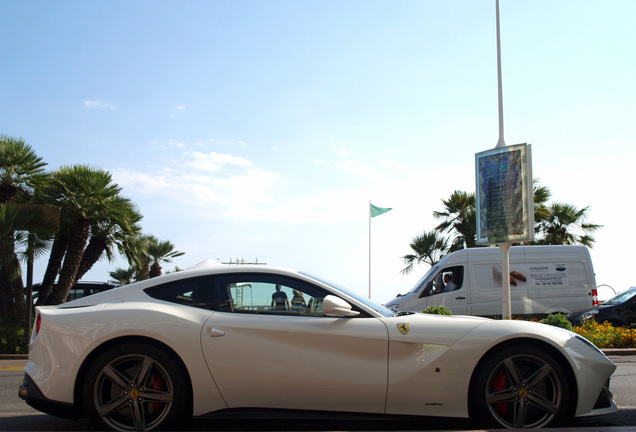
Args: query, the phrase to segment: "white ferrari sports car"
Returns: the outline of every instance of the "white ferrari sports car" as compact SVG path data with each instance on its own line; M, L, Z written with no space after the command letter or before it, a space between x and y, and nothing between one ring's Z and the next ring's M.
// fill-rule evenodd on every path
M73 418L87 416L99 429L130 430L175 429L190 417L228 409L308 410L474 418L476 423L511 428L546 426L571 417L606 414L618 411L608 387L615 365L587 340L563 329L530 322L395 312L342 288L308 274L263 266L227 265L184 271L124 286L56 306L38 307L20 396L32 407L54 415Z

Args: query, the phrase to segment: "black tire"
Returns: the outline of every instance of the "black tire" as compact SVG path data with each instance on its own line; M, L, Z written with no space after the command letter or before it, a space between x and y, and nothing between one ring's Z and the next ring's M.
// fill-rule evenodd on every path
M149 343L125 343L110 348L98 356L88 370L83 389L85 410L89 419L94 426L100 429L122 430L126 431L143 430L173 429L190 414L190 393L187 377L172 355Z
M565 373L554 357L544 350L534 347L512 346L495 353L482 364L473 381L469 398L473 398L471 404L471 416L485 426L495 425L507 428L540 428L553 424L566 416L569 402L569 389Z

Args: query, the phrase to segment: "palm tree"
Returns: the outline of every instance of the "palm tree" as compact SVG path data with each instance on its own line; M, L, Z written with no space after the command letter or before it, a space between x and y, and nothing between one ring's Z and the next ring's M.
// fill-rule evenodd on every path
M591 248L595 241L591 234L602 228L602 225L586 223L588 208L578 209L571 204L555 203L548 207L548 214L546 218L539 223L538 232L542 237L535 243L547 245L558 245L581 244ZM578 235L576 231L581 232Z
M114 271L108 272L111 278L116 281L120 284L125 285L132 283L134 280L135 270L131 267L127 269L118 268Z
M455 249L460 248L473 247L477 246L476 241L476 223L475 194L457 190L455 190L448 199L442 200L445 210L441 212L434 211L433 216L438 219L444 219L442 223L435 228L438 232L446 232L450 233L454 232L453 245Z
M33 193L33 188L42 182L42 180L45 176L44 168L47 164L41 158L37 156L30 146L21 139L12 138L5 135L0 135L0 204L11 202L15 202L23 197L31 197Z
M134 280L139 281L158 276L162 274L162 270L161 263L167 262L171 262L172 258L184 255L184 252L174 251L174 245L169 241L161 241L153 235L142 235L127 241L125 251L126 256L130 265L129 271L134 273Z
M0 134L0 205L4 206L0 239L0 313L4 318L14 314L19 318L24 310L24 297L20 263L15 252L16 242L16 231L29 222L24 210L9 209L10 204L30 202L32 198L34 187L38 185L44 176L44 167L46 163L21 139L17 139Z
M91 226L102 218L104 214L109 214L113 199L120 193L120 188L112 182L112 176L106 171L84 165L62 167L51 173L50 180L41 190L48 203L61 209L61 216L60 243L66 243L64 254L64 260L60 269L58 284L45 301L48 304L58 304L64 301L76 279L80 264L89 238ZM50 261L49 266L53 274L57 268L58 261Z
M426 232L414 238L410 245L413 252L402 257L406 266L401 272L406 275L411 272L415 263L425 262L432 266L447 254L459 249L477 246L476 241L476 207L475 194L462 191L455 190L448 199L441 201L444 205L444 211L433 211L433 217L444 220L431 232ZM581 244L592 248L595 239L591 235L603 226L586 222L589 206L579 210L574 205L560 203L548 204L552 194L548 187L540 185L539 179L534 179L533 184L534 214L535 226L535 240L533 244ZM448 233L448 237L442 238L437 234Z
M178 257L184 255L184 252L174 251L174 245L169 241L160 241L153 236L151 236L151 240L148 249L148 255L151 263L149 273L150 278L156 277L162 275L162 270L161 263L167 263L172 261L172 258Z
M430 231L416 236L411 242L410 247L414 253L403 256L402 259L407 266L400 272L405 275L410 274L414 268L414 264L418 264L423 262L428 264L432 267L440 260L451 251L448 242L448 238L440 237L439 231Z
M534 179L533 182L534 215L535 231L535 235L539 231L541 222L546 220L550 215L550 211L548 203L551 196L551 192L548 187L540 185L539 179Z
M104 256L111 262L114 257L114 249L116 246L121 253L125 251L127 242L140 234L141 228L138 224L143 217L138 211L135 205L128 199L118 196L114 196L107 205L109 211L100 215L91 227L91 236L82 258L76 277L76 282L83 277L90 268L100 259Z
M138 281L149 279L150 263L150 258L148 255L148 250L152 241L157 239L150 235L139 235L128 240L126 243L123 251L133 272L133 280Z

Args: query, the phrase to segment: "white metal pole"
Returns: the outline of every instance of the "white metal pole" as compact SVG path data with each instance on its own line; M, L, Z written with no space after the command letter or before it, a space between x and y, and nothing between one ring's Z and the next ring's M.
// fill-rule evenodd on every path
M496 148L501 147L505 147L504 134L503 109L502 78L501 55L500 27L499 4L499 0L496 0L496 29L497 51L497 61L498 83L498 103L499 125L499 138L497 143Z
M496 0L496 29L497 51L498 96L499 133L499 136L496 148L505 147L504 132L503 105L502 74L500 24L499 0ZM502 254L502 318L507 320L511 319L511 307L510 276L509 252L512 245L511 241L499 244Z
M368 294L369 300L371 297L371 200L369 200L368 212L369 224L369 265L368 269L369 273L368 278Z
M502 254L502 318L505 320L509 320L512 318L511 309L510 274L509 253L512 243L510 242L499 243Z

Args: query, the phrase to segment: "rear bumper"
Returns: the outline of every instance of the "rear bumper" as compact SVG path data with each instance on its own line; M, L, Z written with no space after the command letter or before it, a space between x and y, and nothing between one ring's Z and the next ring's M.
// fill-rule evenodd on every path
M18 394L21 399L25 400L28 405L42 412L59 417L71 419L76 419L82 417L82 413L75 404L64 403L47 399L28 374L25 373L23 384L19 387Z

